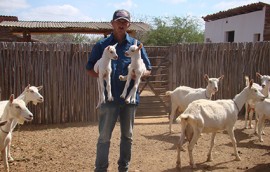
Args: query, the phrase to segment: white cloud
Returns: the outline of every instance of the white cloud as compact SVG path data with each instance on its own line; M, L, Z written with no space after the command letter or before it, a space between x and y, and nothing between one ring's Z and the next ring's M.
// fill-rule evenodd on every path
M136 8L139 6L131 0L126 0L126 1L119 3L115 3L117 2L109 4L111 6L115 7L117 9L131 9Z
M16 10L20 9L24 9L29 7L29 6L26 1L27 0L0 0L0 10L2 14L5 13L10 13Z
M93 20L88 17L82 14L79 9L76 8L68 4L63 5L47 6L35 8L29 11L22 13L21 14L19 18L21 19L19 20L26 20L45 21L88 21Z
M187 0L161 0L161 2L163 2L171 4L177 4L185 2L187 2Z

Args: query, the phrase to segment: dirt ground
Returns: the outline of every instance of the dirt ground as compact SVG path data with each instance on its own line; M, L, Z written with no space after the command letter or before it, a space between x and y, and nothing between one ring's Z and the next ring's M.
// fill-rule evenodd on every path
M23 125L14 132L12 146L12 154L15 161L10 164L11 172L86 172L93 171L98 133L97 123L73 123L71 124L38 126L34 125ZM264 142L259 142L258 137L253 134L253 129L243 129L244 124L243 119L239 119L236 124L236 128L235 133L239 152L242 160L240 161L234 161L233 150L231 142L228 135L222 132L217 134L215 146L213 150L213 156L214 160L211 162L206 162L210 142L210 134L203 134L194 149L194 157L198 168L193 170L189 167L189 160L187 151L183 152L182 171L223 171L227 172L238 171L257 172L270 171L270 126L268 122L265 129ZM130 167L130 171L137 172L175 172L180 170L176 168L176 144L178 140L180 128L178 123L173 125L173 129L179 132L172 134L168 134L168 118L166 116L155 118L136 118L135 123L132 159ZM117 172L117 161L119 153L119 124L117 124L113 133L110 151L110 171ZM3 164L1 160L0 165L0 171L3 171Z

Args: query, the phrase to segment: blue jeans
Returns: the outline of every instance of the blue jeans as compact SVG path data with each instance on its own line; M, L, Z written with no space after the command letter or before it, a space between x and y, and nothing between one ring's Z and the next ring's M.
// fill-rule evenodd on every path
M97 149L95 167L96 165L95 172L106 172L109 165L108 156L109 155L110 141L112 134L114 128L119 116L121 133L120 150L120 156L118 162L118 168L119 172L124 172L128 171L129 164L131 157L131 151L133 131L134 121L137 105L133 104L120 104L113 102L102 104L100 108L98 113L99 117L99 136L97 145Z

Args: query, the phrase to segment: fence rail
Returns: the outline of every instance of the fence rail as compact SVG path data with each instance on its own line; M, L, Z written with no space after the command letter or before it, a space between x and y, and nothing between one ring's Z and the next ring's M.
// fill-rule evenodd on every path
M36 86L43 85L43 89L39 92L45 97L45 102L36 106L30 104L30 110L36 115L32 124L46 124L76 122L97 121L96 105L98 93L96 85L96 80L90 77L86 74L85 65L87 61L87 57L92 48L93 44L23 43L0 42L0 100L6 100L13 92L17 97L29 83ZM150 60L155 60L153 66L158 66L158 61L166 58L171 62L166 64L161 64L162 67L159 76L164 82L155 81L151 81L153 85L164 85L171 90L180 85L184 85L194 87L205 87L207 83L203 80L203 76L206 72L210 77L217 77L223 74L225 76L223 80L220 84L220 89L214 98L232 98L245 86L244 77L246 74L259 83L260 82L255 73L270 74L269 62L270 52L270 42L258 42L256 43L247 43L193 44L180 44L169 47L146 47L148 53L151 58Z

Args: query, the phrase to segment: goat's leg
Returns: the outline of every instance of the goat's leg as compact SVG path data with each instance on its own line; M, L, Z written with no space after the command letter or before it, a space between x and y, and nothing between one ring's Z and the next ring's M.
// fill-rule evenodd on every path
M99 95L98 99L98 103L96 107L97 108L99 108L101 104L101 94L100 83L99 78L97 78L98 90Z
M251 128L253 128L252 123L253 116L254 112L254 110L252 107L249 112L249 123L248 127Z
M260 142L263 142L262 133L263 126L264 126L265 119L264 115L265 116L264 114L260 114L259 116L258 127L258 135Z
M215 142L215 140L216 132L213 132L211 138L211 142L209 151L207 157L208 155L207 161L209 161L209 162L213 160L212 157L212 150L214 146Z
M183 149L182 147L184 143L185 137L185 131L187 124L187 123L184 118L181 122L181 132L179 140L177 146L177 159L176 163L179 168L181 168L181 150Z
M238 153L237 148L236 141L234 133L234 128L230 129L227 130L227 131L231 139L233 145L234 151L236 158L235 160L240 161L241 159Z
M248 116L249 112L249 107L248 103L245 103L245 126L246 130L248 127L247 120L248 122L248 118L249 114Z
M172 126L175 115L177 110L177 107L173 102L171 106L171 111L169 125L169 132L172 133L173 133Z
M127 90L130 84L131 78L131 73L129 72L127 76L127 81L126 81L124 89L121 95L119 96L124 99L125 99L127 92Z
M190 164L192 168L196 168L196 166L194 162L193 155L193 151L194 147L198 140L200 136L201 132L202 131L198 128L193 128L194 131L193 136L188 146L189 157L190 159Z
M126 103L129 103L127 104L131 103L135 103L136 99L136 92L138 88L140 81L140 76L136 76L136 78L134 84L134 85L126 99Z
M105 92L104 82L104 78L103 77L99 77L100 91L100 96L101 94L100 100L100 104L107 102L105 101L105 97L104 90Z
M11 151L10 150L12 138L10 138L10 141L7 147L8 163L9 162L13 162L14 160L11 155Z
M113 98L111 90L111 78L109 73L105 79L106 81L106 88L108 95L108 101L113 101Z
M1 152L3 162L4 168L6 172L9 172L9 167L7 155L7 144L6 146Z

